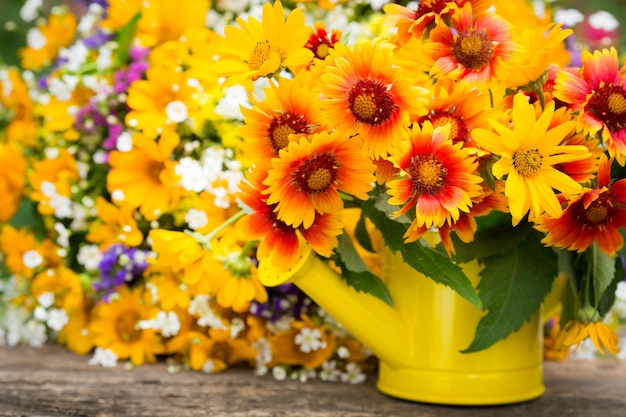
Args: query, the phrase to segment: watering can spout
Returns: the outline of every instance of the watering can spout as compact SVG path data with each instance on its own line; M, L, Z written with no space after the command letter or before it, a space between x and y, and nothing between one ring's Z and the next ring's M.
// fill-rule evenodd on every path
M300 260L292 267L288 269L277 267L271 264L269 260L261 262L259 266L259 277L263 285L270 287L288 283L294 283L309 296L329 314L345 327L348 331L378 357L383 358L392 366L397 358L402 358L407 344L407 330L404 318L397 310L378 298L369 294L357 291L343 280L338 272L333 269L323 260L318 257L310 248L306 247L301 254Z

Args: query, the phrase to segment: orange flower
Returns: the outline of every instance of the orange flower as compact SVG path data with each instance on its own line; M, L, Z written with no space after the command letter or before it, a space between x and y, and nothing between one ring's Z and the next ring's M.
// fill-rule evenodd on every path
M577 129L589 135L594 135L601 130L601 137L605 141L610 154L616 158L620 164L624 165L626 158L626 77L619 71L619 58L616 50L612 48L592 53L586 50L582 54L582 67L579 73L574 73L570 71L562 71L558 73L554 87L554 96L568 104L575 110L579 110Z
M242 107L245 124L239 131L251 148L245 150L257 160L269 162L272 157L277 157L280 150L286 147L291 139L300 134L308 135L323 130L323 115L320 109L318 89L300 85L296 80L281 79L277 85L271 83L269 88L264 89L266 93L264 101L259 102L253 101L254 108L250 109Z
M2 169L0 172L0 222L8 222L17 210L21 200L24 186L24 180L26 173L26 162L19 149L11 143L7 144L0 143L0 165Z
M417 3L415 10L399 4L387 4L382 8L387 15L388 22L397 28L396 34L393 38L393 42L401 46L405 44L413 37L420 38L432 28L436 22L451 15L457 8L462 6L466 3L471 3L474 11L477 13L487 10L492 4L492 0L422 0Z
M42 214L54 214L57 209L61 210L69 204L69 200L72 195L71 186L79 180L79 173L77 164L73 155L66 149L62 148L56 156L37 161L33 163L33 171L28 178L33 191L30 196L32 200L38 202L38 211Z
M256 356L256 350L250 346L248 342L242 338L231 338L230 331L210 328L208 338L205 334L198 332L190 332L189 336L191 341L190 346L190 365L192 369L213 373L221 372L231 365L242 363L252 363Z
M182 8L179 0L152 0L144 3L144 5L138 25L137 32L137 38L140 44L145 47L151 47L168 41L180 39L187 31L205 27L206 21L206 17L209 7L209 2L206 0L195 0L186 4Z
M58 248L51 240L46 239L39 243L31 232L24 228L16 228L5 223L0 229L0 251L4 256L4 264L11 273L23 278L30 278L38 271L47 268L58 266L60 262L59 256L57 252Z
M431 76L438 78L446 77L464 82L486 85L497 74L504 62L512 58L515 46L512 40L512 25L493 13L485 12L474 15L471 3L466 3L463 7L455 11L451 17L449 26L441 19L436 28L431 31L430 36L432 43L427 49L430 56L436 61L430 71Z
M239 196L242 202L254 212L238 220L237 226L241 234L250 239L260 239L256 255L259 260L269 257L273 265L289 268L295 264L299 258L301 246L299 235L303 237L318 254L330 258L333 249L337 247L338 243L337 236L342 233L341 216L332 213L316 215L312 225L306 229L301 226L295 228L278 219L276 211L276 204L268 205L264 191L267 187L262 183L268 173L258 168L249 172L248 177L249 182L241 185L242 191Z
M101 301L93 310L93 319L88 327L93 337L94 344L98 347L107 348L113 351L119 359L130 359L133 364L140 365L146 362L156 362L156 355L165 352L164 346L158 334L152 329L140 329L137 324L142 320L149 320L156 316L158 308L145 305L142 301L142 286L131 290L125 286L121 286L118 292L118 296L113 298L108 302Z
M619 339L616 333L604 323L600 321L583 322L575 321L569 321L565 325L560 333L557 337L556 344L557 349L562 350L571 346L577 347L585 338L590 338L598 351L604 355L604 349L615 355L620 352L618 345Z
M374 158L385 157L395 141L407 137L410 116L426 114L424 106L427 102L423 96L426 92L423 88L412 85L411 80L401 76L401 71L392 64L393 45L386 43L378 43L374 44L362 42L351 48L338 44L330 53L332 59L326 68L326 73L321 77L322 108L325 112L330 125L335 126L337 131L347 137L358 134L363 142L364 150L369 157Z
M39 24L34 28L30 29L29 36L29 41L27 47L18 50L21 66L25 69L38 69L52 64L58 54L60 49L69 45L74 39L76 31L77 22L73 13L69 11L63 11L59 13L53 13L49 15L48 20Z
M363 200L368 198L367 192L371 190L375 179L373 175L375 167L370 160L363 156L359 140L347 136L343 133L332 133L323 132L313 135L310 140L304 136L290 143L287 149L280 150L279 158L272 159L272 166L264 183L268 188L263 192L269 195L267 205L277 204L276 209L278 218L287 224L297 228L301 223L306 230L314 223L316 213L337 213L343 209L343 202L339 194L340 190Z
M119 207L106 201L103 197L97 195L95 206L98 218L89 224L89 231L86 237L88 241L100 244L102 250L115 243L122 243L127 246L139 246L143 240L143 234L139 229L136 221L133 216L135 212L132 208L126 206Z
M29 90L20 73L16 68L10 68L9 69L0 71L0 105L4 106L10 113L11 116L9 124L4 129L8 142L19 142L25 146L29 147L35 145L36 141L36 128L34 116L34 104L29 94Z
M596 242L601 250L612 257L623 247L624 241L620 229L626 226L626 179L621 179L609 185L611 161L604 157L598 173L598 187L594 189L587 189L580 195L570 200L562 215L557 218L545 214L536 221L535 228L547 234L541 241L546 245L581 252Z
M469 151L463 148L461 143L453 144L449 137L449 128L445 126L434 128L430 122L425 122L422 128L414 125L409 141L402 142L392 151L392 158L401 170L400 176L388 184L390 196L389 203L404 206L395 214L399 216L415 207L415 218L405 236L408 241L416 240L430 227L439 227L458 220L461 212L468 212L472 205L472 198L480 196L482 192L480 177L474 174L478 166L476 160L470 156Z
M175 133L165 131L157 141L156 141L139 132L133 135L133 149L127 152L115 151L111 152L109 160L111 168L107 178L107 186L115 203L138 209L147 220L154 220L171 209L179 199L180 189L177 185L178 178L175 172L174 165L169 156L179 143L179 136Z
M294 321L291 325L292 329L281 331L267 338L272 348L273 364L300 365L308 369L313 369L318 367L331 357L336 344L335 337L326 323L319 327L315 325L309 317L303 315L301 321Z

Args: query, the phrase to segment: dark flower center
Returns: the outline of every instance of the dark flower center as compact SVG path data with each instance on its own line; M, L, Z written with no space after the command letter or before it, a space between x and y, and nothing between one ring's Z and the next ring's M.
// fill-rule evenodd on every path
M592 113L608 126L609 131L614 132L623 129L626 125L626 94L622 87L613 85L606 85L595 91L586 108L586 110Z
M473 70L479 70L488 65L493 55L494 49L492 42L488 35L483 31L472 31L465 33L459 33L454 40L452 48L452 55L455 60L467 68Z
M447 170L441 162L433 156L414 156L411 160L409 167L407 171L412 179L414 189L420 194L436 195L441 190L445 184L445 179L447 175Z
M289 135L302 133L306 134L310 133L310 127L303 116L288 112L279 114L272 120L267 131L270 146L277 152L286 147L289 143Z
M429 13L441 14L441 13L445 7L449 0L423 0L419 2L416 12L415 10L415 20L417 20L423 16Z
M391 116L396 108L393 98L389 91L389 87L378 82L369 80L361 80L353 86L348 98L349 108L353 115L359 122L372 125L377 125L386 122Z
M129 343L134 342L140 339L141 335L141 331L137 329L136 325L139 319L138 315L134 312L127 312L118 316L114 324L117 335L125 342Z
M574 218L577 223L586 226L593 227L597 227L611 222L615 208L610 198L610 193L603 193L585 209L582 200L577 203Z

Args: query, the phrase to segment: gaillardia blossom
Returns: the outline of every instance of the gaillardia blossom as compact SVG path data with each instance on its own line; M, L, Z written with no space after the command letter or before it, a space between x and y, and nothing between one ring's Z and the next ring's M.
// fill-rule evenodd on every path
M392 65L393 45L386 43L358 43L351 48L339 44L330 52L331 60L321 80L322 108L325 112L329 123L345 136L359 135L363 141L365 153L372 158L385 157L395 141L408 136L409 117L413 115L419 116L425 114L426 99L422 96L427 92L424 88L413 85L410 79L403 77L401 71Z
M611 155L615 157L622 166L626 160L626 78L620 71L617 51L613 48L592 53L586 50L582 54L582 67L579 73L573 73L569 71L560 71L556 78L554 88L554 96L572 106L573 110L578 110L578 129L587 134L594 135L601 130L603 138Z
M463 7L455 11L451 17L449 26L442 19L429 35L433 44L427 46L428 54L436 61L430 71L431 76L439 78L444 76L455 80L482 85L491 81L501 68L504 62L512 57L515 47L511 24L493 13L487 12L474 15L470 2L466 3Z
M405 235L408 241L416 240L431 227L440 227L447 223L458 220L461 212L468 212L472 204L472 198L481 195L482 178L474 174L478 166L475 158L470 155L468 150L462 148L462 142L454 144L450 138L448 125L435 128L427 120L421 128L415 124L412 129L409 140L400 143L391 153L391 157L401 170L399 178L388 183L390 197L389 204L404 205L396 214L400 216L415 207L415 218Z
M262 183L268 172L261 168L256 168L249 172L247 178L249 182L242 184L239 199L254 212L238 220L237 226L248 239L260 239L257 249L256 256L260 260L270 257L273 265L288 268L294 265L299 258L301 243L301 237L319 254L326 257L330 257L333 250L338 244L337 236L343 232L342 215L334 213L316 214L312 226L305 229L302 225L296 228L279 219L276 212L276 204L267 204L268 196L263 193L267 187Z
M265 88L266 98L261 102L253 101L254 108L250 109L244 107L240 108L244 117L245 124L240 130L241 135L246 138L250 153L257 160L269 161L272 157L277 157L280 150L286 147L293 135L310 134L322 129L323 123L323 115L320 109L318 89L300 85L297 81L281 79L277 85L271 84L269 88Z
M612 257L623 247L624 241L619 229L626 227L626 179L622 179L610 184L609 170L612 161L605 158L598 173L598 188L587 190L569 202L561 217L554 218L548 215L540 216L534 227L547 234L541 242L547 245L582 252L595 242L601 250Z
M513 225L517 225L528 212L530 222L534 220L545 211L553 217L561 217L562 208L554 191L556 189L567 195L574 195L581 192L582 186L562 172L556 169L555 165L590 157L589 148L581 145L561 145L562 139L573 131L575 122L566 122L549 130L550 121L554 112L554 102L550 102L537 119L534 106L528 102L524 94L519 93L514 96L512 128L505 126L495 121L490 121L496 132L476 128L471 134L479 146L499 157L492 170L496 178L506 178L505 194L508 198Z
M264 183L268 187L264 192L269 195L267 204L276 204L277 217L287 224L297 228L301 223L306 230L314 223L316 213L337 213L343 209L343 202L339 194L340 190L362 200L369 198L367 192L373 189L375 165L364 156L361 148L362 142L357 138L351 138L342 133L336 132L330 134L322 132L311 137L301 136L298 141L292 141L287 148L280 151L279 158L272 159L272 166Z

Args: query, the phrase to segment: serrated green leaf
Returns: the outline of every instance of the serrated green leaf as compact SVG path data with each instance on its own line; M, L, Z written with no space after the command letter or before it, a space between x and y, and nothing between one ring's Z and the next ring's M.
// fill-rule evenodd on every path
M345 233L339 236L339 244L336 250L337 257L334 260L342 271L341 275L348 285L359 291L370 294L380 299L389 305L393 307L393 300L385 284L380 278L373 274L355 249L349 237Z
M116 53L117 61L120 66L128 62L129 55L129 51L133 41L137 27L139 21L141 17L141 13L138 13L131 18L131 19L125 26L121 28L117 36L117 40L118 46Z
M592 277L594 296L594 307L598 306L604 293L614 279L616 270L615 259L599 249L599 248L595 242L585 251L586 259L588 264L590 276Z
M466 353L480 351L507 337L511 333L517 330L537 312L544 298L550 291L558 272L556 254L550 249L543 246L535 234L530 234L528 239L524 240L518 247L501 254L484 259L485 267L480 273L481 279L478 286L478 290L484 306L489 311L479 322L474 339L468 348L462 352Z
M486 229L480 229L475 233L473 242L467 243L463 242L455 235L451 236L454 246L456 254L453 258L456 262L462 263L471 261L475 259L483 259L516 248L522 240L524 240L532 229L531 225L525 222L513 227L509 220L506 224Z
M475 306L481 308L481 301L474 287L461 268L446 257L424 246L418 241L407 244L403 242L403 236L408 228L407 224L396 222L377 208L385 205L379 202L375 203L368 201L363 205L363 214L368 217L382 234L388 248L395 252L399 251L402 255L403 261L436 282L449 287Z
M372 244L369 233L368 232L366 226L365 218L362 215L357 222L355 229L355 237L360 246L361 246L366 250L373 253L375 251Z

